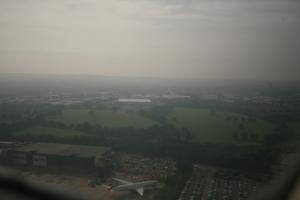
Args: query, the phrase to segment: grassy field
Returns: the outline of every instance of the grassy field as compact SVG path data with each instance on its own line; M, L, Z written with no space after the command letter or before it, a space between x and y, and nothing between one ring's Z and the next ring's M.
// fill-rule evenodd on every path
M20 135L27 134L35 136L42 135L51 135L60 137L71 136L75 136L86 135L86 134L79 131L74 130L62 129L47 127L43 127L39 126L32 128L23 130L15 133L16 135Z
M61 117L54 119L53 120L62 122L68 124L72 124L70 123L76 124L81 123L88 122L92 124L98 124L104 127L127 127L131 126L137 128L147 128L152 126L156 123L152 120L143 117L135 114L128 114L123 112L117 111L106 111L94 110L94 114L92 116L89 112L89 110L83 109L79 109L77 110L65 110L62 115Z
M244 144L255 143L253 142L245 141L233 137L234 132L238 134L242 132L247 132L251 134L257 134L261 140L264 135L272 133L274 128L272 124L258 119L254 121L249 121L246 116L235 113L219 111L216 111L216 115L213 115L209 109L201 109L191 108L175 107L168 117L171 123L180 128L188 128L194 137L194 141L201 143L227 143ZM147 128L156 124L156 122L150 119L134 114L130 114L120 111L94 110L94 114L89 113L89 110L85 109L73 109L71 110L65 110L62 115L63 116L53 119L53 120L69 124L75 124L87 122L94 124L98 124L104 127L126 127L130 126L138 128ZM239 127L241 123L244 127ZM231 117L231 121L227 119Z
M288 125L289 127L295 135L296 137L300 138L300 122L292 122L294 123L289 123Z
M261 120L257 120L254 122L250 122L247 120L243 120L244 127L242 128L239 127L242 121L242 118L246 118L245 116L238 114L234 113L217 111L214 117L209 109L200 109L186 108L176 107L170 115L170 120L178 127L184 128L188 128L194 137L196 142L203 143L207 142L216 143L235 143L239 144L244 143L250 143L237 140L232 136L233 132L237 132L246 131L249 133L254 133L258 134L261 139L264 134L272 133L273 129L273 124ZM229 117L233 119L230 121L225 119Z

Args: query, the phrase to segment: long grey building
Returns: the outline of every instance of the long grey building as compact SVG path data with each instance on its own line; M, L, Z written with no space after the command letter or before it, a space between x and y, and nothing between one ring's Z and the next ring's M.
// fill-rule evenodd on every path
M31 166L42 167L68 167L77 168L92 169L105 166L107 161L110 159L110 149L106 147L95 146L75 145L68 144L46 143L32 143L30 144L25 144L19 147L14 148L10 153L11 159L14 164Z

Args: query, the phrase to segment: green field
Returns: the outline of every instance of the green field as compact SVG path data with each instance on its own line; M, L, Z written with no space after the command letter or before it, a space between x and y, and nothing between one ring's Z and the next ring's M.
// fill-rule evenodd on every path
M15 135L30 135L34 136L45 135L49 135L61 137L70 136L75 136L86 135L86 134L79 131L66 129L53 128L49 127L43 127L40 126L32 128L23 130L15 133Z
M172 112L169 117L170 121L178 127L183 128L188 128L194 137L195 141L201 143L211 142L212 143L235 143L239 144L244 143L249 143L237 139L232 136L233 132L237 132L246 131L249 133L254 133L258 135L260 139L266 134L271 134L274 128L272 124L261 120L257 120L254 122L250 122L247 120L243 120L244 127L242 128L239 127L242 118L246 118L245 116L235 113L217 111L214 117L209 109L200 109L188 108L176 107ZM226 121L227 117L232 117L232 121Z
M179 128L188 128L194 137L194 141L200 143L224 143L247 144L254 144L255 142L248 140L243 140L239 138L234 138L233 135L234 132L238 134L245 132L258 135L258 141L262 139L265 134L269 134L273 132L274 128L271 123L257 119L254 121L249 121L246 116L239 114L230 112L216 111L216 115L213 115L209 109L186 108L180 107L176 107L168 116L169 121ZM92 115L88 109L72 109L63 111L62 116L52 119L67 124L75 124L87 122L100 125L104 127L114 128L117 127L127 127L131 126L137 128L147 128L156 124L156 122L152 120L137 114L130 114L122 111L102 110L94 110ZM227 119L231 117L231 121ZM244 124L242 128L240 124Z
M300 122L292 122L294 123L289 123L288 125L291 130L292 130L293 134L295 134L296 137L300 138Z
M152 120L146 118L135 114L128 114L124 112L118 111L112 111L94 110L94 114L92 116L89 112L89 110L85 109L78 109L76 110L65 110L62 115L63 116L53 119L53 120L65 123L66 124L76 124L81 123L88 122L92 124L96 124L100 125L104 127L129 127L131 126L137 128L147 128L152 126L156 124L156 122Z

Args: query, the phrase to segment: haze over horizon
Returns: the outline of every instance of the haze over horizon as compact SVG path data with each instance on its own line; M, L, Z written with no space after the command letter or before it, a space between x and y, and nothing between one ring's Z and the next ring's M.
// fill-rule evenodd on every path
M300 1L294 0L230 0L226 1L218 0L211 1L207 0L198 1L194 0L105 0L101 1L91 0L0 0L0 73L57 74L116 76L158 77L177 78L246 79L266 80L283 79L299 79L300 69L299 65L300 51Z

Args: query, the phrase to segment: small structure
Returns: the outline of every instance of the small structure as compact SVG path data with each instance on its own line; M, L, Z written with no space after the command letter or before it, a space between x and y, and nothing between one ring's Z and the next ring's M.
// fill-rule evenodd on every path
M151 103L152 101L150 99L142 98L119 98L118 101L120 103Z
M14 142L6 141L0 141L0 160L1 164L5 164L9 163L9 155L8 157L10 150L14 148L16 144Z
M176 95L172 94L170 95L162 95L162 98L166 99L175 100L186 99L190 99L191 97L192 96L182 95Z
M55 167L53 168L62 167L80 168L87 169L94 169L100 167L104 167L106 158L109 155L110 149L106 147L93 146L75 145L67 144L45 143L34 143L30 144L26 144L20 147L14 148L11 152L11 159L14 164L41 167ZM101 160L103 162L98 162Z

